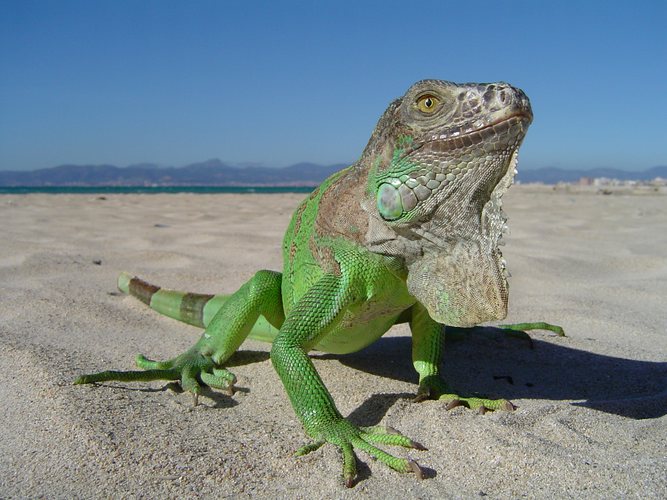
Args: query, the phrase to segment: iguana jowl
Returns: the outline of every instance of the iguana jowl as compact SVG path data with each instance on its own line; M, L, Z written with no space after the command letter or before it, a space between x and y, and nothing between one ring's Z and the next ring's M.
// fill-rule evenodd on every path
M444 325L469 326L506 317L508 293L505 268L498 245L506 220L501 209L501 197L513 181L518 148L533 117L526 94L507 84L459 84L429 79L412 85L403 97L392 102L379 121L359 161L327 179L297 209L283 238L284 272L260 271L232 295L209 296L164 290L122 273L118 286L164 314L206 329L197 343L187 352L167 362L155 362L138 355L136 364L145 371L96 373L78 378L77 384L113 380L180 380L184 389L198 395L201 384L230 389L235 379L224 364L248 336L272 342L271 361L281 379L295 411L313 442L298 452L303 455L329 441L342 449L344 483L351 485L357 472L354 448L361 449L398 471L421 473L415 462L380 451L377 444L422 448L417 442L384 428L358 428L342 417L307 354L311 350L339 353L354 352L372 343L398 322L409 322L413 338L412 359L419 378L418 399L430 397L481 409L513 409L509 401L461 397L449 389L438 373Z

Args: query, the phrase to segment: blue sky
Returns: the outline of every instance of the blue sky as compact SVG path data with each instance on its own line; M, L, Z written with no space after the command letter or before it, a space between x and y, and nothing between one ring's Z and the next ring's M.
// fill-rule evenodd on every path
M667 1L441 1L437 2L353 1L319 2L296 1L0 0L0 170L26 170L68 163L125 165L147 162L178 166L214 157L233 163L252 162L278 167L305 160L324 164L354 161L358 157L383 109L412 83L425 77L457 81L507 81L524 89L532 101L536 118L522 149L521 167L593 168L602 166L636 170L667 163Z

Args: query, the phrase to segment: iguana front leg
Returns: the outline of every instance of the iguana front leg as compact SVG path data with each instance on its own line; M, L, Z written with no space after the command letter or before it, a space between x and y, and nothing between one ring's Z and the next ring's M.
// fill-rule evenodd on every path
M288 315L272 346L271 357L273 365L281 379L294 409L309 436L313 438L314 442L301 448L296 455L303 455L317 449L327 442L339 446L343 456L343 475L346 486L352 486L356 473L356 460L354 447L363 450L381 462L400 472L415 472L421 479L421 471L416 463L408 459L398 458L379 449L373 444L382 444L403 446L408 448L423 449L421 445L404 436L379 428L360 428L347 421L338 411L332 398L321 379L307 353L311 346L335 327L343 312L361 293L353 293L345 278L331 275L325 275L300 298Z
M422 401L426 399L434 399L448 401L447 410L461 405L484 412L488 410L504 410L511 411L516 408L510 401L503 399L496 400L476 397L463 397L455 393L446 383L439 374L439 366L444 344L444 326L432 319L423 305L416 303L411 309L410 327L412 332L413 343L412 354L414 366L419 375L419 387L415 401Z
M74 383L81 384L108 381L180 380L183 389L192 393L196 402L201 390L200 383L216 388L230 389L235 380L234 375L221 366L239 347L245 339L260 315L264 316L276 329L282 325L284 318L281 295L281 273L270 271L260 271L237 291L230 296L213 318L197 343L186 352L170 360L162 362L150 361L140 354L136 359L136 364L145 371L107 371L80 376Z

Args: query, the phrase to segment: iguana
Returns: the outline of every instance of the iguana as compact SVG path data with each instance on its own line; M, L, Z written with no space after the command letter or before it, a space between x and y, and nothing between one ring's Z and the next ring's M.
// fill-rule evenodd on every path
M272 342L270 359L307 434L314 440L296 453L301 456L331 442L342 450L344 484L351 486L356 475L355 448L366 452L396 471L422 473L416 462L388 454L375 445L394 445L425 450L420 444L389 428L355 426L342 416L308 356L310 350L341 354L357 351L371 344L397 323L409 322L413 339L412 360L419 377L417 399L434 398L480 410L515 409L510 401L458 396L438 375L445 325L469 326L506 317L508 294L505 264L498 246L507 221L501 209L501 198L513 181L518 150L533 116L527 95L506 83L460 84L437 80L422 80L411 86L404 96L392 102L381 117L358 162L326 179L295 211L283 240L284 272L261 270L232 295L203 295L164 290L124 273L119 277L119 288L168 316L205 329L199 341L185 353L161 363L137 355L136 364L145 371L107 371L78 377L76 384L110 381L180 380L183 389L192 393L196 402L202 384L231 391L236 378L224 365L247 337ZM517 326L522 329L559 327L530 323Z

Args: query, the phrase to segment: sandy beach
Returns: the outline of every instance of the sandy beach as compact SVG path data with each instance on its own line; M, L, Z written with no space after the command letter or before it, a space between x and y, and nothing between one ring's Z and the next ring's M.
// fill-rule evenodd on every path
M131 369L137 352L161 360L181 353L195 342L201 331L157 314L116 290L116 275L126 270L163 287L210 293L234 291L258 269L281 269L281 240L300 194L260 195L0 195L0 367L3 382L0 386L0 497L66 498L123 497L407 498L565 498L667 497L667 192L596 194L594 190L555 190L549 187L514 186L504 199L511 230L503 250L512 274L509 322L544 320L565 327L565 339L545 331L532 333L533 349L526 342L489 331L449 342L443 365L447 381L458 390L508 398L518 406L517 411L480 414L460 407L448 412L440 402L411 403L417 380L411 365L409 329L398 326L369 348L348 356L313 354L314 362L342 413L360 425L389 424L427 447L428 451L386 450L416 459L426 472L424 481L394 472L359 452L359 481L351 491L342 487L340 453L330 445L299 459L292 455L307 440L268 357L269 345L248 340L231 362L240 389L233 397L208 391L194 409L190 395L171 390L166 382L73 386L76 375L107 369Z

